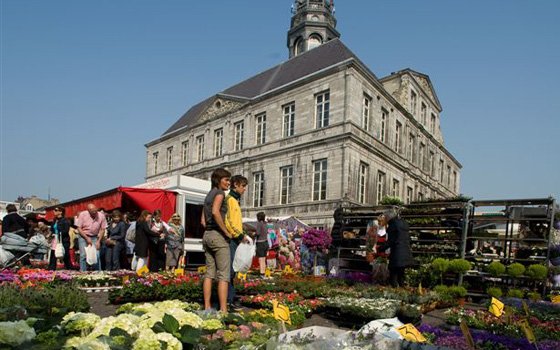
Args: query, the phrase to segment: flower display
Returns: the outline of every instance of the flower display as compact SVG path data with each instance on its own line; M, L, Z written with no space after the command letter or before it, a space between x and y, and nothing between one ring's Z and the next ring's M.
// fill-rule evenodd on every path
M101 341L97 339L78 337L72 337L67 340L64 346L64 348L80 350L110 350L110 346Z
M350 315L367 320L371 320L395 317L396 314L401 301L397 300L380 298L374 299L360 298L356 298L340 296L336 296L327 299L325 305L330 308L338 311L342 314Z
M324 230L310 229L303 234L302 239L303 243L309 250L326 252L332 242L332 238L329 233Z

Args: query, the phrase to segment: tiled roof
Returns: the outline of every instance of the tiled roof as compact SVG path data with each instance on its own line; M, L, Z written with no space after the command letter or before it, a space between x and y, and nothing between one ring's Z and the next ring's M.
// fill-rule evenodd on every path
M334 39L316 48L306 52L235 85L221 92L220 94L251 99L304 77L345 61L351 58L358 59L339 39ZM182 128L196 124L200 116L212 102L215 96L213 96L195 105L191 108L162 135L168 134Z

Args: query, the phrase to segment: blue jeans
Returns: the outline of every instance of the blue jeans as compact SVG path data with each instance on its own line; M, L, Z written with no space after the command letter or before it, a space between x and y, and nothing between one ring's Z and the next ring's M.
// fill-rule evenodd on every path
M80 271L87 271L86 255L85 250L87 244L86 240L82 237L81 236L78 238L80 257ZM98 249L97 254L97 263L93 265L94 270L96 270L101 271L99 251ZM93 237L90 237L91 240L93 245L95 246L96 242L97 242L98 238L97 236Z
M110 271L115 271L120 269L120 257L122 248L122 244L120 241L116 241L114 245L110 246L106 245L105 256L105 270Z
M229 304L233 303L236 295L234 284L235 273L233 269L233 262L238 244L234 239L230 239L230 258L231 262L230 273L230 284L229 282L227 301Z

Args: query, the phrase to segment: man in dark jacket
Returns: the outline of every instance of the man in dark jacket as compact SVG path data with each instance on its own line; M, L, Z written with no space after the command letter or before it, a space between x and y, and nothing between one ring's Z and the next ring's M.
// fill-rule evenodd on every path
M4 233L9 232L17 234L26 239L28 238L27 233L29 226L25 219L18 214L16 206L13 204L9 204L5 207L8 214L4 216L3 220L2 231Z
M411 251L409 229L408 224L403 220L397 217L395 210L391 209L384 212L383 216L387 226L386 231L388 236L387 243L387 247L390 249L389 254L389 279L392 287L400 287L404 286L404 277L406 268L414 264Z

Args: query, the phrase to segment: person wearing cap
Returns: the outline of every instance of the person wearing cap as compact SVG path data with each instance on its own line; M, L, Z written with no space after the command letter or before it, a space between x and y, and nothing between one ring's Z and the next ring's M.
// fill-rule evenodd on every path
M178 213L174 213L171 217L169 224L170 229L166 238L166 244L167 248L166 253L166 270L172 269L173 270L179 266L181 257L183 253L183 245L185 232L184 228L181 224L181 217Z

